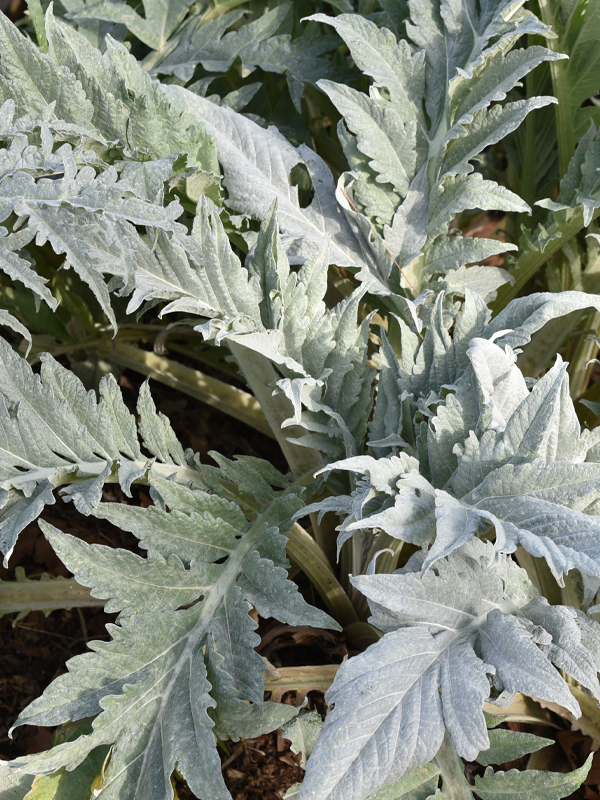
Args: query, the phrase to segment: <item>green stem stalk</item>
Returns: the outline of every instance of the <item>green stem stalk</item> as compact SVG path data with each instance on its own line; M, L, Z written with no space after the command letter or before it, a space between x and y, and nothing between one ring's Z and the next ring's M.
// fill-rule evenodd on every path
M338 581L322 550L309 533L296 523L286 535L288 539L286 551L290 559L297 564L307 576L324 601L331 615L344 627L359 621L357 614L345 591Z
M216 379L164 357L129 344L100 339L95 344L95 349L106 354L111 360L149 376L159 382L177 389L204 402L245 423L271 437L276 438L262 411L258 400L248 393Z
M274 437L278 442L287 460L291 470L304 473L310 470L317 471L322 464L322 459L318 451L289 442L288 437L295 438L303 434L303 430L296 426L283 429L282 424L294 414L291 403L283 394L273 395L275 384L279 376L270 361L265 357L236 342L230 340L228 344L234 357L241 369L248 384L260 406Z
M562 179L568 168L569 163L575 151L575 141L573 119L574 111L571 107L571 92L567 78L568 60L551 61L550 66L554 93L558 101L556 109L556 117L560 178ZM556 8L557 4L549 0L538 0L542 21L547 25L556 27ZM560 38L547 38L546 43L548 48L557 54L563 52L563 45Z
M495 316L508 305L510 301L516 297L524 286L545 263L569 241L583 229L583 214L579 208L571 220L560 229L560 236L549 241L544 250L538 249L526 251L517 264L509 270L514 279L514 285L504 284L498 291L497 299L490 306ZM600 215L600 208L594 212L594 219Z
M273 394L278 375L272 363L266 357L230 339L228 345L246 380L261 408L274 436L279 444L291 470L302 473L312 472L313 475L322 465L322 458L319 451L290 442L288 438L299 438L305 431L299 426L282 427L284 422L293 416L292 404L284 394ZM318 523L317 514L311 514L311 522L315 539L322 551L326 551L328 547L325 536Z
M466 780L464 772L464 765L453 747L450 734L446 731L442 745L437 755L434 760L440 771L443 782L443 788L448 795L454 800L472 800L472 791Z
M90 595L90 590L82 586L74 579L62 580L32 580L23 580L0 582L0 614L39 610L44 611L85 607L94 608L103 607L107 601L94 598Z
M590 330L596 335L600 329L600 313L596 312L587 316L584 324L584 331L578 338L574 354L570 361L569 369L570 381L570 394L575 401L585 392L588 386L593 365L587 364L596 354L599 346L590 337Z
M530 554L521 547L518 547L515 553L516 560L520 567L526 571L531 581L538 590L548 601L552 605L560 605L562 601L561 589L551 572L547 563L544 559L536 558Z
M536 185L536 168L537 164L535 155L536 145L536 119L535 114L529 114L524 122L525 132L524 154L523 154L521 175L519 177L519 192L523 200L531 207L536 199L535 195ZM517 226L517 231L521 230L521 223L528 227L532 227L531 218L528 214L524 213L518 215ZM534 95L532 89L533 77L528 75L526 81L528 99Z
M579 572L572 570L565 576L564 580L565 586L561 588L561 598L562 604L573 608L580 609L581 607L581 595L579 589L580 580L579 579Z

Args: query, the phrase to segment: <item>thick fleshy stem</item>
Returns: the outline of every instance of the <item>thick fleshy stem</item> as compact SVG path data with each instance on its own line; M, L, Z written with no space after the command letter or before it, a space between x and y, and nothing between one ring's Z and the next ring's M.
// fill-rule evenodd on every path
M473 800L472 790L466 780L464 772L464 765L453 747L450 734L446 731L443 742L434 760L440 770L443 783L442 787L445 794L454 800Z

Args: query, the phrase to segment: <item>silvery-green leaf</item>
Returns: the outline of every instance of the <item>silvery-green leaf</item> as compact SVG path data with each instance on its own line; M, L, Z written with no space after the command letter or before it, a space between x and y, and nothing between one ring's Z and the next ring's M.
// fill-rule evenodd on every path
M510 694L517 691L532 696L539 696L540 691L547 697L551 695L556 698L555 702L566 706L577 716L580 712L564 680L551 664L548 656L539 648L537 644L550 644L551 636L547 634L544 639L535 640L534 636L535 630L517 618L504 614L497 609L492 609L488 614L487 623L480 639L482 657L492 663L496 669L494 682Z
M456 451L457 445L462 447L477 424L480 411L474 374L468 370L458 387L456 394L449 394L445 403L438 406L436 415L432 418L428 433L427 446L433 481L436 486L445 486L457 468L458 458Z
M242 111L251 101L261 87L260 82L255 82L228 93L223 99L223 103L237 112Z
M523 76L544 61L556 61L566 57L562 54L536 45L525 48L516 49L507 53L500 51L495 54L483 65L473 71L473 78L469 81L459 81L452 95L455 122L447 136L448 140L460 135L460 126L473 121L473 117L476 112L487 107L490 103L504 100L507 94Z
M18 251L27 246L35 236L35 231L27 228L7 235L6 229L0 226L0 269L13 281L18 281L44 300L52 309L56 308L57 302L48 288L46 279L39 275L33 270L30 262L18 255Z
M493 800L501 796L505 800L518 800L524 796L533 800L557 800L569 796L581 786L588 774L592 764L592 755L590 755L583 766L578 769L567 773L560 773L530 770L521 771L515 770L494 773L489 766L483 777L475 776L475 790L482 800Z
M321 80L318 85L329 97L342 115L347 126L355 135L359 150L369 158L369 165L376 174L376 182L389 183L400 197L405 197L414 174L416 163L416 127L414 123L405 123L400 114L393 105L387 106L350 87L338 85L330 81Z
M412 261L420 255L427 238L428 216L428 206L430 202L429 189L426 170L423 165L412 181L404 200L395 213L390 226L384 226L384 244L386 251L390 251L396 261L393 266L408 267Z
M17 763L35 774L65 766L72 769L96 746L112 743L111 758L105 771L102 792L111 799L130 800L143 796L166 800L172 796L171 773L176 766L194 792L207 800L228 797L220 770L214 734L235 738L256 735L286 722L297 710L271 703L262 711L264 660L253 650L259 642L247 599L258 591L249 578L257 578L256 565L264 561L278 575L275 565L285 559L285 538L280 531L289 529L292 517L303 505L297 494L269 486L268 479L279 485L289 483L279 472L255 459L234 463L221 458L222 468L204 467L204 477L226 494L220 480L232 481L238 472L248 485L265 486L256 499L259 507L248 520L239 505L217 494L199 492L184 486L167 494L170 512L119 505L125 527L144 537L149 527L145 522L160 513L163 539L154 525L153 535L166 557L149 548L147 559L122 550L87 544L46 525L44 530L69 568L115 611L120 610L119 624L110 626L111 642L93 644L94 651L70 662L70 672L60 677L24 712L16 724L49 724L96 715L92 733ZM260 585L269 613L282 619L291 609L297 623L336 625L323 613L306 605L282 571L273 588ZM199 541L192 555L181 524L192 508L190 521L196 529L212 525L230 545L219 554ZM237 520L233 537L226 517ZM241 496L247 488L242 480L236 484Z
M488 728L488 730L497 728L498 726L507 721L507 717L502 715L498 715L489 713L484 710L484 716L486 720L486 724Z
M109 140L127 141L127 113L130 102L127 97L126 89L110 65L107 55L102 56L100 52L85 36L55 17L50 7L46 14L46 33L49 45L49 55L60 68L67 69L80 82L87 97L93 98L91 120L92 124L104 133Z
M123 248L119 246L117 236L120 226L116 226L99 216L83 211L71 211L64 208L47 206L39 208L32 207L25 202L20 202L17 209L28 218L30 232L36 236L36 244L41 245L49 242L57 254L64 255L63 268L72 268L78 275L92 290L104 312L115 329L117 324L111 305L109 291L104 279L104 274L114 275L123 283L127 283L133 266L124 256Z
M311 712L301 713L283 728L281 736L290 741L290 748L294 753L301 754L301 760L300 765L304 770L306 767L306 762L313 750L322 727L323 723L321 716L316 710Z
M105 148L108 144L99 133L74 124L54 119L51 111L45 112L34 119L28 117L15 119L16 104L10 99L5 101L0 110L0 138L6 143L0 151L0 175L2 180L20 171L28 172L39 177L45 174L63 173L65 168L65 155L70 154L77 164L82 166L87 164L98 166L102 164L96 153L87 147Z
M149 0L143 0L143 16L126 3L110 1L95 5L92 15L97 19L125 25L138 38L151 48L155 50L163 50L169 38L175 31L184 18L191 4L191 0ZM89 16L89 12L85 11L80 14L83 20Z
M170 774L176 760L178 768L197 793L210 791L212 797L227 800L228 793L220 775L219 762L213 743L212 722L206 711L216 703L208 693L210 689L203 660L191 637L201 624L201 615L197 606L174 619L168 614L161 616L135 615L113 630L113 638L107 650L97 656L87 656L99 660L95 675L103 687L102 693L98 692L93 705L79 697L80 713L100 713L92 734L62 745L36 759L27 758L25 769L35 772L54 770L63 764L72 768L82 761L92 748L119 739L127 719L127 735L113 751L110 764L104 775L103 791L108 798L131 798L143 792L152 792L156 798L168 798L171 791ZM60 705L51 710L43 704L51 702L51 696L38 700L36 719L67 719L74 712L61 709ZM75 662L71 661L73 671L65 676L70 697L74 699L76 680L88 683ZM163 730L177 732L172 739L162 737L155 722L159 709ZM107 694L103 711L97 701ZM72 699L68 706L77 706Z
M120 184L135 195L136 197L154 204L163 204L165 184L173 175L173 166L177 156L173 155L158 160L141 162L127 161L122 165L120 176Z
M545 598L537 597L529 603L524 612L531 621L547 630L552 636L552 643L549 650L550 657L555 664L573 676L592 693L596 694L600 692L595 654L586 647L584 638L587 621L585 617L578 615L574 609L561 606L551 606Z
M449 321L444 312L444 296L439 293L432 308L429 324L423 338L422 345L416 353L410 383L412 390L419 396L425 398L431 392L438 396L441 392L443 387L453 385L457 374L457 366L452 338L448 331Z
M434 758L447 728L458 755L471 760L490 747L482 706L493 686L496 691L521 692L555 701L579 713L569 688L556 666L566 661L548 649L555 637L572 636L562 626L575 613L557 606L550 613L552 619L545 620L536 610L535 591L525 573L507 556L492 562L493 545L474 539L435 564L426 574L406 570L392 575L370 575L352 578L353 584L368 598L373 614L372 623L387 631L381 640L342 665L325 699L332 707L308 764L300 796L315 800L364 800L411 769ZM574 636L573 667L577 671L585 668L593 654ZM600 625L589 634L600 643ZM547 621L552 633L543 626Z
M426 254L426 268L429 273L445 273L464 265L482 261L493 255L517 249L515 245L492 239L472 238L458 236L452 239L439 239ZM455 278L451 274L447 279L451 281Z
M266 214L255 244L243 267L233 252L216 209L210 201L203 199L200 204L191 237L159 237L153 252L145 245L137 250L144 260L137 268L137 286L129 306L133 311L143 300L170 299L162 313L184 312L210 320L198 326L206 338L214 338L217 344L228 340L277 364L285 376L277 382L277 390L285 393L293 403L294 415L284 425L301 424L313 438L304 442L336 457L355 450L365 436L372 395L373 370L366 365L369 318L356 325L359 306L366 289L362 286L328 312L323 301L327 286L328 244L326 239L296 273L292 270L278 233L280 216L275 202Z
M187 460L182 446L178 440L168 419L164 414L156 412L156 408L149 390L148 382L144 382L140 390L137 408L139 415L139 430L144 446L160 461L166 464L171 464L183 467L187 465Z
M456 215L467 209L478 208L484 210L495 209L525 213L529 213L529 206L517 195L504 187L498 186L495 182L483 179L480 173L474 173L446 177L442 185L437 187L432 194L429 211L429 237L447 231L448 225Z
M301 103L305 82L315 84L322 79L332 79L342 83L357 77L355 72L344 67L334 66L328 58L321 57L327 52L337 48L339 44L338 36L331 35L310 35L307 33L294 39L288 34L273 36L246 50L243 54L244 65L248 68L255 65L267 72L285 73L289 91L296 109L301 113L302 107Z
M18 333L28 342L26 353L28 355L32 345L32 338L30 333L24 325L10 313L3 309L0 309L0 325L6 326Z
M506 463L522 463L540 458L546 462L561 461L582 462L586 457L588 444L582 433L569 392L566 366L558 356L555 366L535 384L530 392L521 392L500 429L495 431L485 430L479 439L472 434L465 440L463 451L457 462L457 469L451 481L452 491L461 496L469 491L494 469ZM494 362L494 349L501 350L490 342L487 349L490 362ZM501 378L497 383L498 390L503 382Z
M262 706L252 705L239 701L234 710L223 705L215 725L217 735L232 741L238 741L242 739L252 739L283 727L291 721L298 713L298 708L284 704L268 701L263 703Z
M487 146L500 140L517 128L531 111L556 102L556 98L543 96L506 104L505 106L496 105L489 111L483 109L474 114L473 122L467 127L463 126L464 134L450 143L441 167L441 175L452 175L465 174L472 171L473 167L469 162Z
M520 465L506 464L490 473L478 486L463 498L463 502L475 509L496 527L496 548L512 553L519 543L533 555L546 558L555 576L561 581L563 573L575 568L595 576L600 576L600 551L597 546L599 525L596 517L582 511L597 499L599 472L595 463L574 464L567 462L556 462L545 465L540 461Z
M505 430L508 420L529 394L524 378L516 364L516 355L508 346L503 349L486 339L474 338L470 343L467 355L472 365L480 395L480 412L479 430Z
M413 769L409 771L396 782L374 793L368 800L426 800L431 794L435 793L439 779L438 769L433 762Z
M44 113L55 102L54 113L65 121L88 127L93 113L92 104L76 81L76 77L68 71L57 66L49 56L41 53L39 49L10 22L3 14L0 18L0 49L2 53L2 60L0 64L0 103L12 98L15 103L18 116Z
M254 21L220 37L214 35L205 45L201 53L196 56L197 61L209 72L227 72L235 59L240 57L244 63L247 55L250 60L263 41L274 35L290 11L291 5L284 2L261 15Z
M380 21L378 24L382 27L384 26L395 32L397 38L402 38L405 33L404 24L409 15L408 0L402 0L398 3L397 0L380 0L379 5L384 9L383 26Z
M492 764L504 764L541 749L554 743L554 740L540 737L532 734L502 729L489 730L490 748L479 753L476 761L484 766Z
M494 337L497 343L515 348L526 344L530 341L532 334L541 328L550 320L564 316L577 310L600 308L600 302L595 295L574 291L567 291L559 293L536 293L523 297L515 299L493 319L487 327L484 336L488 338ZM495 336L501 331L510 331L501 336Z
M470 362L469 353L472 340L479 336L489 321L490 313L480 293L465 287L464 302L455 320L453 339L455 354L459 371L467 370Z
M0 185L0 219L6 219L12 212L20 217L21 229L0 238L0 266L11 278L19 280L53 307L57 305L46 284L15 251L28 245L33 239L38 246L49 241L56 253L65 255L62 267L74 269L93 291L111 322L116 328L116 321L111 305L104 275L113 275L117 280L116 286L130 287L135 263L131 253L140 237L133 225L170 231L183 229L176 220L184 210L176 200L165 208L162 203L162 185L165 179L164 163L149 163L145 172L160 184L159 205L141 196L131 196L137 185L127 174L124 181L119 180L116 168L110 167L98 175L90 164L78 169L77 153L66 143L59 150L61 163L47 169L48 178L34 169L29 173L23 170L7 175ZM27 150L38 150L37 145L31 145Z
M149 549L147 557L143 558L123 549L110 549L100 545L87 545L81 540L70 537L44 521L40 521L40 526L57 555L82 585L91 585L92 595L103 599L110 598L105 608L108 613L120 612L120 618L143 612L175 610L193 602L216 581L222 571L218 566L195 562L187 568L175 554L170 555L168 560L155 551Z
M146 514L145 510L126 512L118 504L101 504L95 511L95 515L135 534L140 540L140 546L145 549L154 549L166 558L174 552L185 564L197 559L211 563L231 554L234 549L237 526L243 521L238 507L217 498L204 495L195 509L184 513L176 510L169 512L152 506ZM158 484L158 491L168 500L174 497L169 505L182 503L180 493L171 481L160 480ZM176 529L167 525L171 520L177 520L178 525ZM194 491L194 497L200 493ZM204 505L206 510L201 510Z
M333 26L349 46L355 64L374 80L369 97L327 80L322 85L344 117L341 139L355 181L354 185L343 175L337 197L350 222L359 230L371 257L356 277L373 283L370 290L382 295L399 293L400 285L393 261L405 268L421 255L424 243L442 248L430 268L425 260L409 280L417 293L426 285L425 279L439 268L442 272L470 262L460 259L460 251L442 256L448 224L459 214L470 208L530 211L519 197L493 181L483 182L480 175L472 175L471 161L491 142L495 142L519 125L530 110L554 101L550 98L533 98L498 106L518 80L541 62L562 57L542 47L524 49L505 55L523 33L544 33L547 29L529 13L507 13L508 0L497 0L481 9L472 4L447 3L442 12L432 3L413 3L399 13L403 21L409 16L406 31L417 48L396 39L391 32L355 15L326 16L320 13L309 18ZM495 272L493 282L480 287L490 297L508 276ZM418 192L402 201L414 174L423 176ZM500 246L488 243L487 250L494 250ZM428 119L423 115L423 100L426 104ZM397 112L400 122L390 123ZM383 240L377 227L383 227ZM373 20L384 19L376 13Z
M425 630L393 631L361 655L346 662L338 671L335 682L328 692L327 702L336 706L330 714L307 766L307 772L299 797L314 800L322 798L366 798L379 788L395 781L408 769L431 760L441 744L443 729L438 670L429 668L439 657L432 638ZM379 764L377 769L365 769L362 763ZM385 751L389 756L381 763L377 754ZM414 708L413 713L402 713L403 707Z
M226 30L245 15L242 10L238 9L223 14L214 19L208 21L199 27L199 21L197 17L192 17L178 37L175 47L163 56L153 69L154 73L165 75L173 74L182 80L187 82L191 79L197 64L201 63L207 50L211 45L214 50L215 42L219 42Z
M388 89L393 104L401 114L405 121L418 121L424 135L425 132L425 120L420 104L420 99L424 92L425 63L422 53L412 53L410 46L404 41L398 42L388 29L379 28L370 21L360 16L343 14L336 17L316 13L311 19L333 26L349 47L355 62L360 70L373 78L376 87Z
M379 456L390 455L395 445L406 440L410 442L413 436L411 406L410 398L402 399L402 392L407 389L410 378L408 369L410 360L408 353L411 342L418 347L418 337L410 331L403 321L399 321L403 346L402 367L398 362L398 358L389 343L385 331L381 330L382 345L380 351L381 367L377 389L377 399L372 423L369 427L370 438L368 443L371 448L375 448ZM395 444L389 437L396 437Z
M411 21L407 25L407 33L417 45L425 50L429 64L427 87L427 110L430 118L436 123L440 123L450 82L457 78L470 79L474 70L499 49L505 38L514 41L523 33L536 31L540 33L545 30L532 15L508 15L504 13L509 5L509 0L494 0L481 9L473 3L463 4L448 2L443 10L432 3L411 3Z
M179 480L197 483L200 479L197 469L190 467L170 427L155 411L146 388L142 388L140 406L140 432L145 445L157 460L151 464L141 451L136 421L127 408L114 378L103 378L99 387L100 403L93 392L88 394L79 379L46 354L41 355L42 367L39 375L35 375L26 361L14 352L7 342L0 339L0 477L3 492L0 525L3 552L8 559L19 531L39 515L44 504L54 502L52 490L63 483L72 484L68 489L68 496L75 501L84 513L90 513L100 500L102 485L111 472L116 471L125 491L129 492L131 481L150 470L158 474L178 476Z
M579 143L578 147L569 163L567 171L560 182L560 191L556 200L556 206L547 203L543 205L557 211L576 204L578 192L583 191L589 194L597 184L597 176L593 174L598 160L598 131L592 123ZM589 175L590 167L593 173Z
M436 490L435 495L435 540L428 552L423 565L424 570L438 559L449 554L455 549L468 542L483 529L483 522L480 516L474 511L444 491Z
M278 382L278 388L289 397L294 407L295 415L283 424L299 423L310 432L302 441L310 447L315 447L335 457L344 453L353 454L366 432L366 422L371 404L373 370L366 366L369 317L357 326L358 309L366 288L359 288L330 311L326 311L322 298L326 290L327 248L323 246L295 273L291 271L277 234L277 216L273 207L263 224L256 245L247 262L248 273L262 289L263 299L251 313L267 331L253 333L246 322L242 322L240 335L235 335L235 324L229 336L235 337L236 344L260 353L288 370L289 376Z
M277 566L269 558L261 558L256 554L250 554L245 561L239 583L245 596L263 618L278 616L282 622L292 625L304 625L318 628L332 626L331 618L325 613L307 604L302 597L293 583L288 580L286 570Z
M249 119L178 87L169 87L169 94L186 103L188 109L214 138L217 154L224 171L224 183L227 189L229 207L238 212L263 220L273 202L277 198L281 234L297 241L291 252L295 263L314 253L325 236L331 236L331 261L341 266L360 265L361 257L359 246L351 229L336 202L333 177L320 157L304 145L294 149L274 128L265 130ZM289 175L294 166L301 163L306 166L315 190L315 197L308 207L300 208L296 187L290 185Z
M105 50L102 54L78 31L54 18L50 9L46 17L50 49L49 54L60 70L77 78L92 103L92 124L109 140L116 140L134 151L142 149L154 160L183 152L187 154L189 166L199 166L207 172L213 174L213 183L218 185L218 164L213 143L201 124L188 113L185 104L165 92L163 88L145 72L141 65L124 46L107 36Z
M491 303L497 296L497 290L506 283L513 283L514 279L508 271L500 267L484 266L476 266L466 267L462 266L447 274L444 279L440 278L438 280L442 288L449 292L470 290L479 294L487 303Z
M11 769L5 766L0 763L0 800L24 800L25 796L31 788L33 777Z
M346 535L357 530L379 528L395 538L423 546L431 541L436 532L435 511L435 494L433 488L425 478L415 473L410 473L398 481L393 505L386 504L385 508L364 518L360 517L353 522L347 519L342 528ZM342 543L342 536L339 537L338 548Z

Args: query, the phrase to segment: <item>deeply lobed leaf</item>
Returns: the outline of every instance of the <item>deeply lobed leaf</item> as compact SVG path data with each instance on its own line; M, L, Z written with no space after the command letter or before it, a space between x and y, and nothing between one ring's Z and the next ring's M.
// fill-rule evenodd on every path
M93 748L106 744L113 745L99 796L124 800L151 796L155 799L172 797L171 774L176 767L201 800L228 798L216 749L215 734L222 738L252 737L282 725L298 712L292 707L263 702L264 687L261 672L265 665L253 648L258 644L255 621L248 614L251 602L261 613L291 624L338 627L325 613L310 607L287 578L284 531L291 525L291 517L302 505L297 489L268 465L267 473L283 490L272 489L259 461L234 464L221 458L221 468L202 468L213 492L194 490L165 479L151 482L158 506L142 509L124 505L102 504L93 512L134 533L148 552L147 558L104 546L89 545L42 522L43 530L58 554L82 584L90 586L94 595L109 599L108 608L120 612L117 624L109 626L112 641L92 643L93 652L71 660L69 673L56 680L21 716L16 724L52 724L95 716L92 732L35 757L12 763L33 774L77 766ZM231 482L240 468L245 482L237 482L240 492L255 484L258 507L250 514L242 502L229 499Z
M580 712L557 666L574 672L597 697L600 689L597 678L598 664L594 652L600 639L600 628L579 612L560 606L551 606L536 593L525 572L504 555L489 567L492 545L474 539L423 575L419 575L423 554L417 554L404 569L393 575L369 575L351 578L354 585L369 599L374 625L385 632L382 640L342 665L325 699L332 707L309 762L299 797L313 800L343 798L364 800L382 787L393 783L406 771L433 759L441 745L447 728L457 753L470 761L490 745L481 705L489 697L519 691L564 705L577 716ZM595 642L588 651L585 641Z

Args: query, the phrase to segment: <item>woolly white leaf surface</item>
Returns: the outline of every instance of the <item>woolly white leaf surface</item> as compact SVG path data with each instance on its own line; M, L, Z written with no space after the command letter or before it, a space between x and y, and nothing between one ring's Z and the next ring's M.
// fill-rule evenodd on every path
M351 582L369 599L373 624L386 632L381 640L341 666L325 698L332 707L307 767L306 776L299 795L302 800L364 800L409 770L434 758L447 729L458 754L470 761L490 745L482 708L491 691L521 692L556 702L570 709L577 716L580 712L557 668L566 666L563 648L572 653L571 669L584 675L594 695L600 694L595 657L583 644L582 628L575 610L549 604L537 596L524 571L504 555L491 567L492 544L473 540L422 576L406 568L401 574L354 577ZM593 636L600 642L600 627L596 627Z
M71 660L69 672L58 679L19 718L16 724L48 724L96 716L92 732L42 754L13 762L32 774L77 766L97 745L113 744L102 787L102 796L123 800L147 797L168 800L172 795L171 775L175 766L201 800L230 798L222 777L215 738L248 738L281 726L298 712L295 708L263 702L263 660L253 649L259 643L248 600L258 603L262 612L296 625L339 627L323 612L309 606L287 578L284 531L291 526L291 518L303 505L287 478L256 459L232 463L220 457L220 468L203 467L205 481L213 491L199 491L165 480L153 483L156 497L169 504L169 513L156 506L144 509L118 504L104 504L95 512L137 535L147 552L147 559L119 549L87 544L44 523L43 531L67 567L97 596L108 599L107 608L120 613L116 624L108 626L112 641L91 643L92 652ZM234 480L240 492L254 485L258 509L249 520L242 505L226 498L230 493L220 484ZM278 488L271 487L265 473Z

